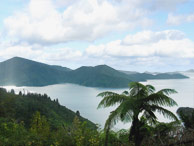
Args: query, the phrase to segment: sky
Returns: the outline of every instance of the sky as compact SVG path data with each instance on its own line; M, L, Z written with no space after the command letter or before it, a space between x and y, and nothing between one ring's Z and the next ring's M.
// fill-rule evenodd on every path
M54 65L59 65L75 69L81 66L92 66L105 64L119 70L136 71L142 72L147 71L158 71L162 72L173 71L182 71L194 68L194 0L70 0L1 0L0 9L0 62L16 56Z

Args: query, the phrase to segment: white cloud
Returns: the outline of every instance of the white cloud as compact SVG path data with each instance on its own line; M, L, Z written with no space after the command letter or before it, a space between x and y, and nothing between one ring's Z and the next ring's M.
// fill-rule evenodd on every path
M86 66L92 66L100 64L105 64L109 65L118 69L135 70L150 70L155 71L159 69L159 66L163 71L168 70L172 70L174 66L183 67L188 66L192 66L194 59L194 42L184 36L183 32L175 30L166 30L161 32L145 31L139 32L135 34L131 35L127 35L123 40L117 40L109 42L105 44L95 45L91 45L83 51L76 50L74 49L61 46L55 47L51 46L49 47L38 45L23 44L1 43L0 46L0 56L1 60L3 60L16 56L27 58L46 63L51 64L56 64L65 66L75 68L85 65Z
M24 45L15 45L7 44L3 43L5 44L0 44L1 45L0 48L0 56L1 58L5 58L5 59L17 56L22 57L23 57L27 58L32 59L37 56L37 57L42 55L42 51L38 50L34 50L32 49L33 47L28 45L22 44Z
M168 30L166 31L157 32L147 31L140 32L138 33L133 35L129 35L124 38L124 40L119 40L113 41L103 45L95 46L94 45L90 46L86 49L86 53L89 55L96 56L101 56L122 57L144 57L161 56L165 57L186 58L194 58L194 42L184 37L184 35L182 32L175 30Z
M194 42L191 40L185 37L183 32L175 30L167 30L158 32L148 31L143 31L132 35L128 35L122 40L117 40L104 44L96 45L92 45L88 47L85 51L85 53L88 57L90 61L90 65L103 64L107 64L118 69L128 70L145 71L147 70L152 71L174 71L175 69L180 70L186 70L186 68L192 68L194 64L193 65L194 57Z
M20 44L4 43L0 43L0 56L1 60L3 60L14 57L16 56L30 59L46 63L53 64L63 64L63 66L65 62L73 62L78 60L81 59L82 55L83 55L81 51L74 50L70 48L60 47L62 48L55 48L45 47L38 45Z
M154 10L161 9L174 9L177 5L182 3L187 0L171 0L167 5L167 0L155 0L157 1L149 0L144 0L146 1L138 0L75 0L70 1L64 0L31 0L28 6L24 9L15 13L4 20L4 24L8 35L13 38L14 37L18 39L33 43L49 44L50 43L58 43L75 40L82 40L91 41L101 37L111 32L116 31L131 30L136 27L144 27L149 26L153 23L147 16ZM64 8L65 7L64 11L58 9L60 6Z
M180 40L184 38L184 33L180 31L176 30L168 30L166 31L157 32L147 31L139 32L134 35L129 35L123 40L123 44L130 45L141 45L151 43L156 43L160 41L161 40Z
M77 67L84 65L88 65L107 64L117 68L129 66L142 66L146 67L159 65L162 66L168 65L189 64L189 60L194 58L194 42L186 37L183 32L176 30L170 30L154 32L155 31L144 31L127 35L124 39L112 41L104 44L96 45L91 45L83 51L65 47L65 44L60 44L61 47L53 45L49 46L49 44L53 44L62 43L70 41L92 41L105 36L113 32L129 32L135 28L142 28L149 29L153 22L149 16L153 16L158 11L172 12L168 16L168 24L177 25L183 22L194 22L194 14L184 15L174 15L173 12L177 7L179 5L189 1L187 0L104 0L30 0L30 2L24 9L16 11L15 13L4 20L4 24L6 29L5 33L8 36L3 35L5 42L0 42L0 57L5 59L16 56L23 57L52 64L60 64L66 66L67 63ZM10 41L14 41L14 43L6 43ZM79 42L75 45L79 46Z
M170 14L168 15L167 24L172 25L178 25L183 23L194 22L194 13L190 14L180 15L176 15Z
M68 6L65 10L61 13L57 10L51 0L31 0L30 4L25 10L18 12L12 16L8 17L4 22L6 28L9 35L13 37L18 37L21 39L26 40L30 42L47 43L57 43L74 40L86 40L90 41L100 37L109 32L114 30L115 31L125 30L126 29L135 27L137 25L146 25L151 22L146 18L142 18L144 15L143 11L139 10L135 10L133 7L127 11L121 6L114 5L106 0L99 2L96 0L81 0Z
M45 60L49 60L54 62L54 61L58 62L56 61L73 61L73 60L75 61L81 59L82 55L83 55L81 51L70 49L72 48L66 48L52 49L48 48L45 50L43 55L40 57ZM49 52L47 51L46 50L49 50ZM54 53L55 52L57 53Z

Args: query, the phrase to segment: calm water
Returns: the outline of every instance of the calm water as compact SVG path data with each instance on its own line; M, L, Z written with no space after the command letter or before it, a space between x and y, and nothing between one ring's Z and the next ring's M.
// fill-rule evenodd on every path
M59 85L54 85L42 87L15 87L11 86L5 88L10 89L14 88L16 92L22 91L25 92L30 92L45 93L49 95L52 99L54 99L58 98L60 103L61 104L74 111L75 111L79 110L82 116L90 120L103 126L109 114L115 108L103 109L97 109L97 106L101 99L101 97L96 97L97 94L104 91L111 91L119 93L123 93L121 92L128 89L111 89L95 88L87 87L71 84L57 84ZM190 79L172 80L150 80L146 82L143 83L146 84L150 84L156 87L157 91L163 88L170 88L174 89L178 91L178 94L175 94L171 96L178 104L178 106L190 107L194 107L194 73L184 73L190 77ZM122 124L120 123L116 125L116 128L129 128L129 124ZM169 121L165 119L162 116L158 115L160 121ZM168 108L175 113L178 107L172 107L174 108Z

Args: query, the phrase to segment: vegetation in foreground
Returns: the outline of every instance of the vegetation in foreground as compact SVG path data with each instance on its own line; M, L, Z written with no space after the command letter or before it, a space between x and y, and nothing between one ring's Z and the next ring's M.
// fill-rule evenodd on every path
M169 95L173 93L176 93L176 91L172 89L163 89L157 92L155 92L155 88L151 85L144 85L140 83L136 82L133 82L129 84L129 92L125 90L122 94L118 94L113 92L104 92L99 94L98 96L102 96L103 98L98 107L109 107L114 105L118 105L118 107L113 111L111 113L105 124L104 128L107 134L105 144L105 146L109 145L108 144L108 133L112 126L117 123L118 119L124 122L132 122L132 125L130 129L129 136L129 141L133 141L136 146L140 146L142 142L147 131L143 128L146 124L148 126L157 123L157 118L154 112L158 112L163 114L166 117L175 120L175 123L179 119L170 111L162 107L163 106L167 106L172 107L170 106L178 105L177 104L173 99L168 96ZM142 114L140 119L140 116L141 112Z
M194 112L189 116L183 112L179 112L179 115L183 123L183 126L174 114L162 107L163 106L171 106L176 105L175 101L169 97L170 93L176 93L176 91L171 89L166 89L156 92L153 86L149 85L144 86L144 85L135 82L130 84L130 91L125 91L121 94L109 92L100 93L99 95L104 97L98 107L108 107L114 105L115 103L119 103L118 108L110 114L103 130L99 129L91 122L81 117L78 111L76 114L60 105L57 100L53 101L46 95L32 94L23 95L22 93L16 95L13 90L9 93L4 89L0 89L0 146L78 146L140 146L163 146L190 145L194 144ZM127 130L122 129L116 132L111 129L119 120L126 122L132 122L132 126ZM159 111L165 116L175 120L169 123L162 123L158 122L154 112Z

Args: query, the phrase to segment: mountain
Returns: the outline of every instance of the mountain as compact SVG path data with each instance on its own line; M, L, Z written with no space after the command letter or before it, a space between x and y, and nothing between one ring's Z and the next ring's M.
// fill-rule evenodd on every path
M150 79L182 79L189 78L179 73L159 73L161 74L154 75L153 78Z
M73 71L69 68L60 66L56 65L55 65L50 66L54 69L61 71Z
M189 69L191 70L187 70L186 72L194 72L194 69Z
M66 71L64 70L68 70L67 68L63 68L58 66L53 66L37 62L22 58L16 57L15 57L0 63L0 85L7 85L26 86L42 86L51 84L62 83L66 75Z
M70 72L69 73L70 80L68 82L74 83L86 86L99 87L127 87L128 83L132 81L129 76L114 69L106 65L98 65L100 66L90 67L81 67L77 69Z
M101 65L94 67L81 67L75 70L71 70L71 69L59 66L54 66L41 63L26 59L18 57L15 57L0 63L0 85L5 85L28 86L41 86L53 84L64 83L73 83L81 85L96 87L126 87L130 81L131 81L127 75L105 65Z
M0 63L0 85L5 85L28 86L42 86L54 84L65 83L72 83L86 86L95 87L107 87L112 88L127 87L128 83L132 81L145 81L149 79L182 79L187 77L181 74L175 73L174 74L170 73L159 73L155 75L148 73L143 73L123 71L119 71L112 68L106 65L100 65L93 67L83 66L79 68L74 70L64 67L60 66L50 65L34 61L18 57L15 57Z
M188 77L179 73L174 72L172 73L156 73L158 74L154 73L146 72L144 73L132 73L134 74L130 73L130 74L127 73L131 80L132 79L134 81L144 81L148 80L163 79L183 79L188 78Z
M139 72L133 71L126 71L120 70L118 71L122 72L126 74L130 74L129 75L131 74L135 74Z

